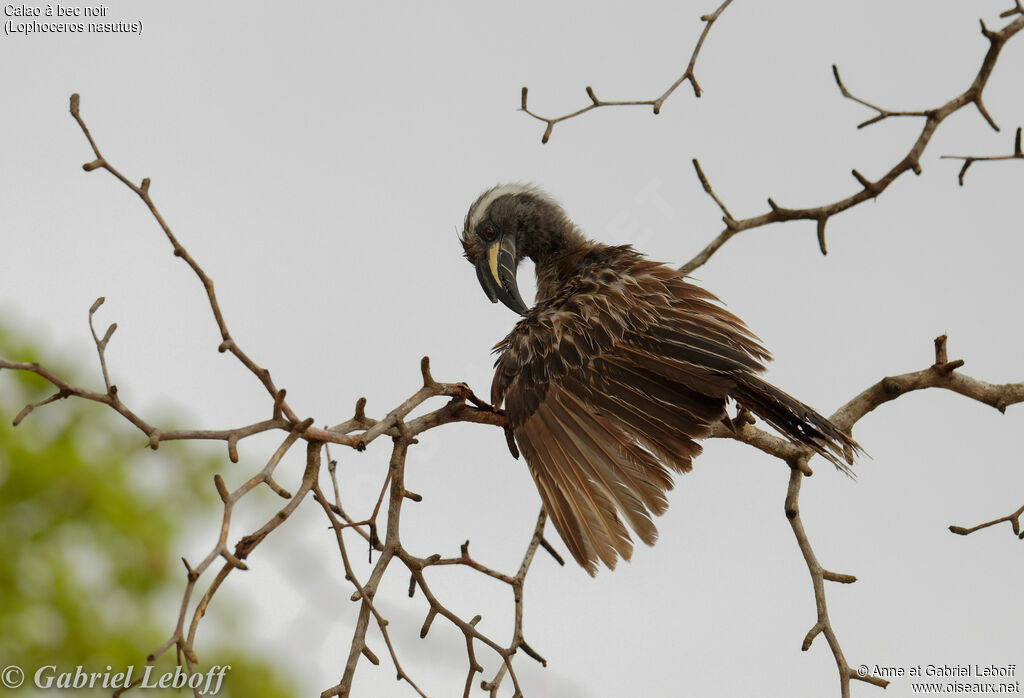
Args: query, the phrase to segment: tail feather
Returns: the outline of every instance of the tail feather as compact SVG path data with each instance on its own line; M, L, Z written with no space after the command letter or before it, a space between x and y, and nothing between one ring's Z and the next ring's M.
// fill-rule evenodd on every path
M863 449L849 436L816 411L781 390L752 374L744 373L732 374L737 384L729 394L740 406L745 407L781 433L795 442L807 446L831 462L840 470L852 477L853 454L863 454Z

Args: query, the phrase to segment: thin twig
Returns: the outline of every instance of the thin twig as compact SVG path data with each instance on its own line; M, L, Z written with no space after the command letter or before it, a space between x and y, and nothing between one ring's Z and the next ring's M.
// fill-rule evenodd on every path
M533 112L528 106L528 88L524 86L521 93L521 110L533 118L545 123L546 127L542 137L542 143L547 143L556 124L579 116L594 109L605 107L624 106L651 106L655 115L660 113L662 105L683 82L689 81L696 98L701 98L702 91L694 72L697 59L712 25L733 0L725 0L713 13L700 16L704 26L685 70L660 96L651 99L618 101L620 100L600 100L591 86L584 88L591 103L575 111L556 117L546 117Z
M963 187L965 174L971 165L976 162L987 161L1001 161L1019 159L1024 160L1024 151L1022 151L1022 127L1017 127L1014 143L1014 151L1011 155L989 156L975 156L943 155L940 159L958 159L964 161L958 176L959 185Z

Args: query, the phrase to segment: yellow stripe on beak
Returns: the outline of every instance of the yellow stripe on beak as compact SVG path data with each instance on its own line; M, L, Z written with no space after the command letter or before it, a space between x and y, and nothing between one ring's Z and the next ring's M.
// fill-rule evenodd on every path
M498 255L500 248L500 244L492 244L488 251L488 261L490 270L493 278L500 288L501 286L501 282L498 270Z

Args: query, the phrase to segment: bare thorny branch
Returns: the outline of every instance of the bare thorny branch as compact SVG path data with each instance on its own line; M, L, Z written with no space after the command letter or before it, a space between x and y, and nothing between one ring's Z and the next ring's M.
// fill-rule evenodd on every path
M475 652L482 647L497 654L501 662L495 676L479 685L494 697L507 674L517 697L523 693L511 659L519 649L542 664L547 663L523 638L523 593L526 577L540 546L563 563L544 536L545 514L541 511L517 572L513 576L488 567L471 557L467 540L456 557L416 556L401 544L400 520L403 503L423 499L405 487L405 464L409 448L421 432L459 420L507 427L504 415L479 399L464 383L439 383L432 378L427 358L421 364L422 387L378 421L365 415L365 399L358 400L353 418L329 428L314 428L312 418L300 419L269 375L242 350L229 333L209 277L175 237L150 197L150 179L134 184L105 160L79 113L79 98L73 95L70 110L91 145L95 159L83 166L86 171L104 169L141 197L178 255L188 264L203 285L221 337L219 351L232 353L263 385L272 401L271 418L253 424L222 430L164 430L149 423L122 403L107 368L105 350L117 326L113 323L100 338L93 326L93 317L104 300L99 298L89 310L89 323L104 381L104 393L71 385L42 365L0 359L0 368L32 372L51 382L57 392L22 409L13 422L17 424L37 408L71 396L108 405L146 435L151 449L168 440L207 439L226 441L230 460L237 462L237 441L265 431L278 430L286 434L278 448L260 471L231 492L219 475L213 479L224 508L217 543L196 567L183 559L187 577L176 626L167 641L146 659L151 664L173 647L179 662L193 674L198 660L194 645L199 624L219 587L233 570L247 570L246 559L311 494L332 526L346 575L360 608L343 674L338 684L322 692L324 696L348 696L360 660L380 663L367 634L376 625L398 677L420 696L427 695L404 670L388 630L388 622L373 600L390 563L398 561L410 575L410 597L419 588L429 607L420 635L425 637L438 615L446 619L465 636L468 667L464 695L468 697L476 674L483 671ZM1020 0L1002 16L1020 15L997 33L981 28L990 45L976 79L966 91L937 109L918 112L888 111L851 95L835 71L835 78L843 95L879 113L861 126L898 116L925 118L925 127L908 154L881 179L873 182L854 172L863 189L847 199L812 209L784 209L769 201L770 213L737 221L715 193L696 159L694 164L700 182L725 215L726 230L682 270L697 268L735 233L774 222L801 219L817 220L820 244L824 253L824 224L830 216L877 195L907 169L920 172L920 156L939 123L961 107L971 103L995 127L982 102L982 92L1004 43L1024 26ZM828 570L818 562L799 512L799 495L803 478L810 475L811 452L754 426L746 414L729 426L718 426L712 436L735 438L786 462L790 468L785 511L810 574L818 614L802 645L807 650L818 635L824 635L836 661L843 697L849 696L852 678L884 686L885 680L857 675L846 660L828 614L824 582L853 583L857 578ZM959 373L964 361L948 361L945 336L935 339L935 363L919 372L887 377L856 396L832 416L833 423L846 430L877 407L909 392L926 388L947 389L1002 410L1024 400L1024 383L993 385ZM459 565L512 587L515 625L509 645L502 645L476 629L481 617L464 620L444 605L426 578L429 567ZM368 518L355 520L343 510L335 462L327 459L333 502L320 489L321 451L331 442L361 451L381 435L395 442L380 498ZM262 483L287 501L265 524L228 547L234 506ZM659 99L633 103L600 102L588 87L593 104L573 114L551 119L531 115L548 123L545 141L555 123L600 106L650 104L658 111L663 101L686 79L700 95L692 69L710 26L731 0L727 0L712 14L702 18L706 24L685 73ZM299 440L306 441L306 468L294 496L275 481L274 472L286 454ZM343 533L351 529L379 555L365 582L358 581ZM951 526L950 531L963 535L1007 521L1019 536L1022 509L971 528ZM406 422L406 418L418 406L435 397L448 397L446 405ZM966 156L961 176L973 161L1020 158L1020 129L1012 156ZM192 603L200 578L219 560L221 565L198 601ZM388 514L383 541L378 537L378 515L382 509Z
M778 205L772 198L768 198L769 212L742 219L735 219L713 190L697 159L693 163L700 182L722 212L725 228L693 258L679 268L686 275L703 266L727 242L739 233L771 224L797 220L815 221L817 242L823 255L828 254L825 233L827 223L831 217L866 201L875 199L903 174L909 171L922 174L921 157L939 125L955 112L971 103L994 130L999 128L985 107L983 93L1002 50L1007 41L1024 28L1024 14L1019 10L1019 1L1016 7L1003 13L1001 17L1018 16L998 31L989 30L982 21L981 30L989 45L976 75L965 90L939 107L915 111L888 110L854 96L843 83L836 66L832 67L835 80L842 95L878 113L860 124L859 129L893 117L916 117L925 120L921 131L906 154L884 174L872 180L854 169L850 172L862 189L842 199L818 206L802 208L788 208ZM975 161L1013 159L1020 157L1019 134L1014 155L990 157L951 156L966 160L960 174L961 185L967 168Z
M807 463L814 453L806 448L754 427L748 417L742 420L735 420L732 427L717 424L711 437L735 438L788 463L791 468L785 511L811 575L818 618L805 638L801 649L807 650L818 635L823 634L834 656L840 678L842 697L849 698L851 680L860 680L884 687L888 682L873 675L862 676L853 670L845 658L828 614L824 582L853 583L856 577L827 570L818 562L800 516L799 495L803 478L813 474ZM1003 413L1011 405L1024 402L1024 382L996 385L969 377L957 370L965 364L963 360L948 360L946 338L943 334L934 341L935 359L931 366L916 372L886 377L863 391L837 410L830 418L831 422L848 433L857 422L878 407L908 393L928 388L938 388L948 390L993 407ZM953 526L949 530L965 535L976 530L1009 520L1019 534L1019 518L1024 508L1012 514L968 530Z
M655 115L659 114L663 104L683 82L689 81L696 98L701 98L702 91L694 72L697 59L700 52L713 24L733 0L726 0L711 14L701 15L700 20L704 23L704 27L696 43L687 66L683 73L658 97L649 99L620 101L599 99L591 85L584 88L591 103L575 111L556 117L547 117L537 114L528 107L528 88L524 86L521 93L521 111L536 119L545 123L546 127L542 137L542 143L547 143L556 124L579 116L597 108L623 106L651 106Z
M985 161L1001 161L1019 159L1024 160L1024 151L1022 151L1022 127L1017 127L1014 143L1014 152L1008 155L990 156L970 156L946 155L940 156L944 159L958 159L964 161L958 176L959 185L964 186L964 178L967 171L974 162Z
M201 562L194 566L183 558L187 578L175 627L167 641L146 658L150 666L173 647L178 661L192 676L199 660L194 647L199 624L218 589L233 570L248 570L245 560L262 541L288 519L310 492L322 507L335 533L348 580L354 585L361 608L343 678L323 695L347 696L358 661L364 657L376 665L379 661L368 645L366 634L371 614L381 633L400 679L407 682L421 695L425 695L403 669L387 630L388 623L371 601L388 565L395 559L403 563L429 602L428 618L443 616L465 634L470 663L467 691L474 674L481 670L475 656L477 643L495 652L502 660L501 668L485 688L494 696L505 674L509 676L518 695L522 695L511 659L519 649L543 664L544 660L524 641L522 604L525 579L539 545L551 550L543 535L545 517L542 512L516 575L504 575L471 559L466 541L459 558L417 557L402 546L399 534L400 511L405 501L421 501L422 497L405 489L404 470L407 450L424 431L455 421L486 423L505 427L504 415L480 399L463 383L440 383L432 377L426 356L420 365L423 387L379 421L365 416L365 399L358 400L354 417L329 429L313 427L313 418L299 419L285 399L285 390L277 388L267 371L252 360L231 337L217 300L212 280L178 241L151 198L149 178L136 185L105 159L81 116L78 94L71 97L71 113L91 145L95 159L83 166L86 171L105 169L142 199L172 245L175 256L182 257L203 284L221 336L220 351L229 351L258 378L272 400L272 418L238 428L218 430L166 430L152 425L123 403L110 379L104 351L117 326L113 323L101 338L93 328L93 317L105 299L98 299L89 310L89 323L103 374L105 393L73 386L40 364L0 359L0 367L38 374L58 389L51 397L26 406L15 419L16 425L37 407L72 396L110 406L146 435L150 448L157 449L161 441L191 439L225 440L231 461L238 462L237 442L245 437L271 430L283 431L286 437L261 470L231 492L219 474L213 479L224 509L217 542ZM479 618L467 621L448 609L429 587L423 571L432 565L458 564L509 584L513 588L515 621L512 639L506 647L476 629ZM342 510L334 462L328 464L336 502L329 503L320 487L320 451L330 442L362 451L379 436L389 436L396 442L380 499L368 520L354 521ZM235 505L262 483L287 501L264 525L229 546L230 528ZM350 563L343 534L345 528L356 530L380 555L366 584L360 584ZM307 442L306 469L294 496L275 481L274 471L287 453L300 440ZM406 417L418 406L434 397L449 397L446 405L406 422ZM384 542L377 539L376 522L385 492L391 492L387 502L387 527ZM200 578L219 560L223 562L197 602L194 598Z

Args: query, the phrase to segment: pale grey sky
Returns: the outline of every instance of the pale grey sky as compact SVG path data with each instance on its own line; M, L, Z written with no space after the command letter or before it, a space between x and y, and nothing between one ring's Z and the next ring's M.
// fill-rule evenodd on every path
M711 3L350 3L135 2L108 5L110 20L143 21L143 35L0 37L4 87L0 307L3 319L89 368L94 360L85 314L96 296L107 298L98 320L120 325L107 356L122 397L145 414L177 407L195 427L223 428L265 418L271 406L253 377L224 354L199 283L171 250L142 204L105 173L80 170L92 154L66 109L69 94L81 92L83 114L105 154L133 180L152 177L152 195L180 239L214 279L229 326L246 351L272 372L299 413L328 424L346 419L361 394L378 417L418 388L418 358L429 353L437 379L467 381L484 396L490 383L490 349L514 324L511 312L487 302L455 239L467 207L482 190L501 181L533 181L557 197L590 237L630 243L657 259L681 265L721 230L720 213L698 184L689 161L695 156L736 217L763 213L768 195L784 206L817 205L855 192L852 168L874 179L904 156L920 127L919 119L891 120L857 131L871 111L841 98L831 76L833 62L854 94L896 110L936 107L968 86L987 47L976 20L997 28L1010 2L734 2L715 25L698 63L701 101L684 84L654 118L646 108L597 111L557 126L549 145L539 143L543 125L518 112L520 87L529 84L532 108L553 115L584 105L588 83L604 98L646 98L660 93L683 70ZM944 123L923 157L921 176L905 175L882 196L829 222L829 257L819 255L811 222L778 225L739 235L697 273L774 351L768 379L827 414L884 375L919 370L932 361L932 338L948 331L951 358L966 358L965 373L994 383L1022 380L1020 162L977 164L958 188L957 165L939 154L1007 154L1024 115L1024 37L1009 43L986 92L986 105L1003 130L995 134L970 106ZM835 665L822 637L807 654L798 648L816 616L809 577L783 512L787 468L746 446L715 441L677 484L655 548L639 547L632 563L593 578L540 554L526 587L526 637L550 666L517 658L526 696L838 695ZM827 587L832 620L851 665L1016 664L1023 666L1019 593L1023 545L1002 527L961 539L945 529L1009 514L1024 498L1018 407L1005 414L950 393L931 391L901 398L863 419L853 433L868 452L853 483L820 461L804 488L801 510L817 555L827 568L859 576L856 585ZM499 429L454 424L426 434L409 455L408 484L426 499L405 509L406 543L413 552L454 554L467 537L479 559L511 571L529 537L540 502L524 464L511 460ZM254 644L301 672L309 696L339 680L356 611L323 518L311 504L274 535L220 593L248 607ZM379 596L407 670L431 696L460 695L465 670L461 636L437 621L427 642L416 638L425 603L406 598L407 575L394 574ZM445 600L503 640L512 622L508 589L464 571L443 570L435 584ZM386 468L386 448L379 444L364 454L340 453L351 508L369 512ZM362 666L354 696L406 696L371 630L383 667ZM231 485L255 472L272 451L272 439L253 440L221 471ZM215 534L211 527L180 551L191 559L204 554ZM302 475L298 452L278 472L286 488ZM268 512L240 510L235 537ZM885 695L910 695L910 680L898 679ZM873 686L854 684L854 696L882 695ZM217 633L215 610L202 632Z

